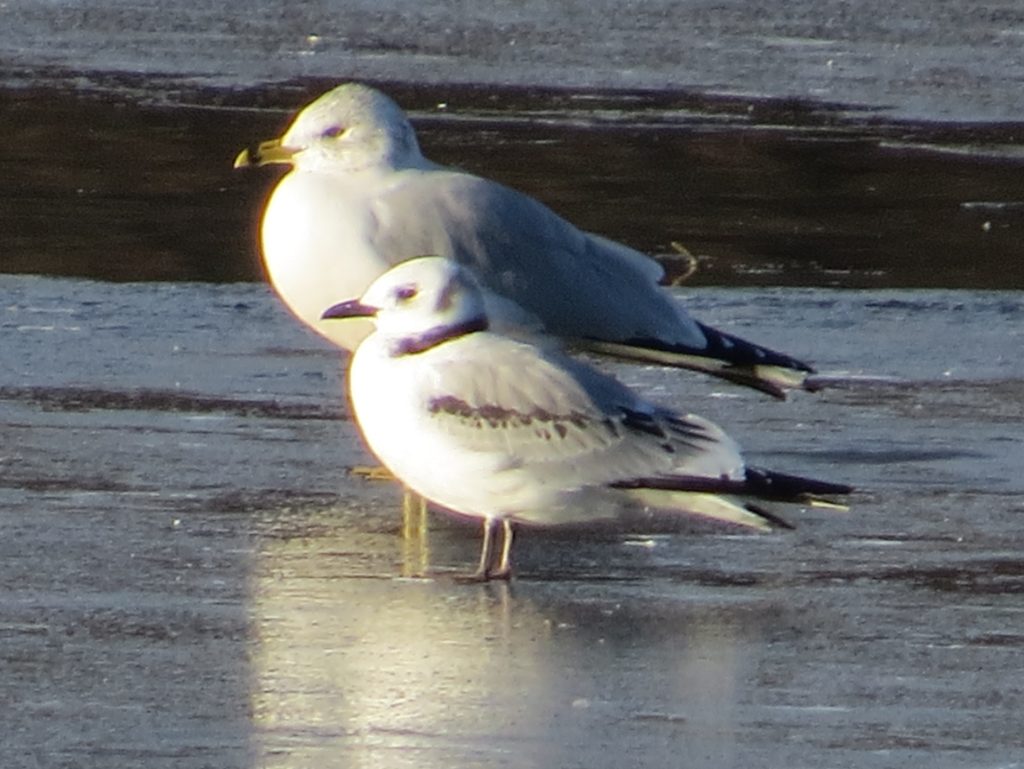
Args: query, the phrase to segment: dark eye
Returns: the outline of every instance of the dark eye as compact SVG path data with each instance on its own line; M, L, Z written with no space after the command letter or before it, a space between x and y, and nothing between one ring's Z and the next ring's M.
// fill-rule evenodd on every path
M321 138L336 138L343 134L346 130L343 126L338 125L336 126L332 126L321 132Z
M404 303L410 301L418 295L418 288L413 285L399 286L395 291L395 296L399 303Z

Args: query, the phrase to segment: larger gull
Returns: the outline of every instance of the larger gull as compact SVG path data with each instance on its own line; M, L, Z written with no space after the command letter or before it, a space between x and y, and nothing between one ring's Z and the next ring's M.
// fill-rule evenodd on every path
M549 526L619 519L650 508L687 514L756 529L789 525L756 501L829 503L823 496L849 493L850 487L747 467L734 441L720 427L701 417L669 410L645 401L617 380L563 354L558 348L491 332L484 294L467 268L440 257L423 257L403 262L375 280L361 298L334 305L323 312L323 318L373 318L377 329L360 344L352 358L347 381L356 420L372 452L405 486L445 509L484 520L484 540L476 579L509 578L513 524ZM494 547L499 529L504 533L500 550Z
M351 351L369 331L368 323L326 324L320 317L323 308L339 296L359 296L374 279L397 262L432 253L469 265L488 290L492 320L508 326L538 326L581 347L609 354L699 370L782 397L788 388L810 388L807 379L812 367L798 360L699 323L658 283L664 272L654 260L626 246L594 234L581 231L535 199L495 182L433 163L422 156L413 127L400 107L384 93L361 84L347 83L328 92L300 111L283 136L239 153L235 167L284 163L292 167L272 192L262 217L261 239L264 261L272 286L299 319L336 344ZM509 297L526 314L506 314L498 297Z

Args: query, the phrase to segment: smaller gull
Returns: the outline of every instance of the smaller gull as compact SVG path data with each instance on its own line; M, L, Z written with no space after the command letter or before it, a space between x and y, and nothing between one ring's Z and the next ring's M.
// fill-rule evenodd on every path
M653 259L623 244L580 230L535 199L496 182L433 163L422 155L414 130L403 110L385 94L359 83L349 83L334 88L301 110L283 135L237 155L235 167L283 164L291 167L275 186L263 212L260 231L263 259L270 282L283 301L301 321L336 344L351 351L369 330L368 323L329 324L320 319L322 309L339 296L360 296L374 278L401 261L430 253L470 266L491 294L491 320L497 327L534 326L596 352L702 371L782 398L789 388L816 389L809 364L697 322L659 283L664 271ZM520 311L507 318L499 311L497 297L509 298Z
M448 511L483 519L483 548L474 580L509 578L513 525L550 526L621 520L650 509L685 514L755 529L791 526L759 504L759 500L829 505L828 496L848 494L851 487L752 468L745 464L734 441L710 420L653 405L613 378L563 354L550 340L527 341L491 331L484 295L470 270L441 257L422 257L399 264L374 281L360 299L339 303L322 312L324 318L372 318L376 328L353 353L348 376L351 403L363 436L376 456L405 486Z

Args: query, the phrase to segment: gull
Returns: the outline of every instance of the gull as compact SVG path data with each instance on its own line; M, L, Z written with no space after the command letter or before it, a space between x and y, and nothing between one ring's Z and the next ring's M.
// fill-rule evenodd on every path
M331 306L322 313L323 319L372 318L376 329L360 343L351 359L347 382L354 415L369 449L405 486L445 510L483 520L484 535L479 564L472 580L509 579L514 525L551 526L622 520L652 509L691 515L754 529L791 528L787 522L758 503L762 500L830 505L827 496L849 494L848 486L747 467L735 442L720 427L699 416L681 413L649 403L616 379L568 356L549 339L513 337L491 330L484 293L469 269L442 257L421 257L398 264L373 282L361 297Z
M428 254L448 257L472 268L485 288L492 322L504 328L540 329L594 352L702 371L782 398L790 388L816 389L809 364L713 328L692 318L661 284L663 269L651 258L620 243L578 229L539 201L494 181L430 162L421 152L414 129L402 109L384 93L356 82L336 87L301 110L282 136L239 153L234 167L286 164L291 167L275 186L263 213L260 230L263 259L270 282L283 301L302 322L339 346L351 351L369 331L369 323L329 324L320 318L323 308L340 296L359 296L375 278L400 261Z

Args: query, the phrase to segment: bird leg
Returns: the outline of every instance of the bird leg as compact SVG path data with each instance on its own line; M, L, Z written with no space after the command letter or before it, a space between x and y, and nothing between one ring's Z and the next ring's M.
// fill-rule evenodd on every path
M427 503L425 499L406 487L403 491L402 518L402 577L419 577L425 575L428 571L430 557L427 520Z
M494 546L499 521L491 516L483 519L483 540L478 568L473 574L457 578L461 582L471 583L484 582L494 579L508 579L510 575L508 560L508 550L511 545L511 525L502 518L501 523L504 529L504 537L497 570L492 567L495 559Z
M513 530L511 522L507 519L502 519L503 535L502 545L499 562L496 570L491 570L488 574L488 579L496 579L511 580L512 572L510 561L510 556L513 539Z
M425 539L427 530L427 502L425 498L405 486L403 490L402 512L403 523L402 528L402 536L404 540L417 539Z

